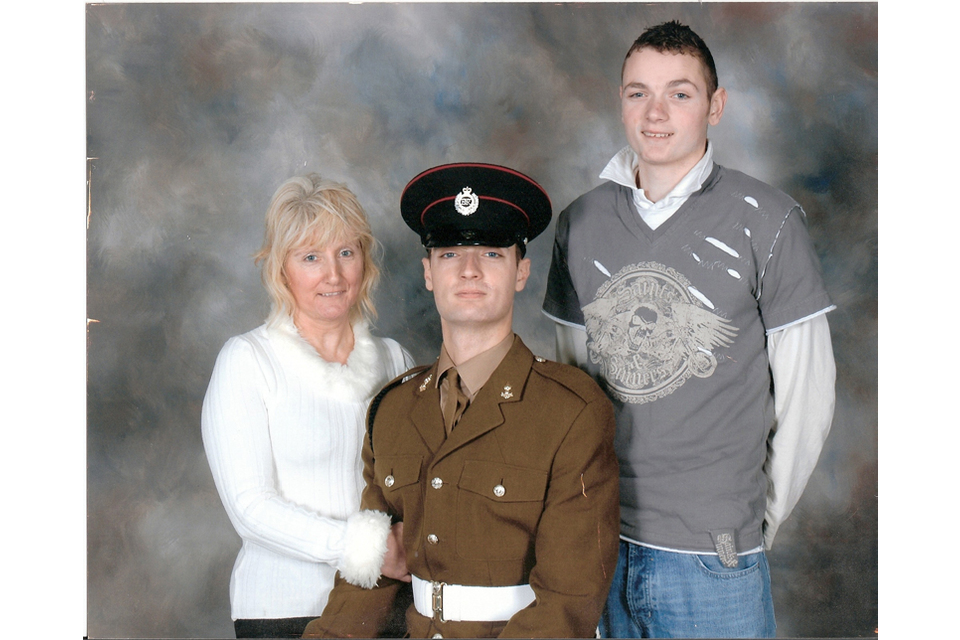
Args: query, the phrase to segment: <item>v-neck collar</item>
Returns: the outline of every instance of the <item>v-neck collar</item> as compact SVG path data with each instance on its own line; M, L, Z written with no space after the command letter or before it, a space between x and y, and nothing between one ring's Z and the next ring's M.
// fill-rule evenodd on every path
M713 169L697 191L690 194L677 211L655 229L645 222L639 214L634 201L631 188L618 183L620 187L622 196L627 200L626 206L617 206L617 212L626 227L640 239L652 244L656 243L693 214L701 208L701 200L694 196L713 186L718 178L720 171L720 166L713 162Z
M606 179L628 188L631 194L634 207L638 214L651 229L657 229L665 223L677 212L690 196L700 190L712 173L715 165L713 161L713 146L708 139L706 151L700 159L674 186L667 194L656 203L649 200L641 187L637 188L638 176L638 157L631 147L626 146L611 159L600 174L600 179Z

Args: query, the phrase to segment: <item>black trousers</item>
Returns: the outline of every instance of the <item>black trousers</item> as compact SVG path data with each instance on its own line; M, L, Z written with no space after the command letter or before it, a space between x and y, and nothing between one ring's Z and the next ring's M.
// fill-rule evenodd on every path
M300 638L308 623L319 616L273 619L239 619L234 621L236 638ZM393 638L407 638L405 612L413 603L412 587L409 583L401 584L384 629L380 632L380 637Z
M234 621L236 638L300 638L307 624L317 616L271 619L239 619Z

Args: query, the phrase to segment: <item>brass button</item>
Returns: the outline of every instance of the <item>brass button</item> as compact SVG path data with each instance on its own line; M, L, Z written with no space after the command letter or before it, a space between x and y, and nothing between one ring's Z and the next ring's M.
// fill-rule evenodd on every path
M505 494L505 488L500 484L499 484L494 487L493 492L496 497L503 497Z
M427 537L427 542L432 545L436 545L439 541L438 537L434 534L429 534Z
M387 488L388 488L392 487L395 483L395 479L393 475L389 475L384 478L384 483Z
M432 488L437 489L439 489L443 486L443 482L441 478L437 477L436 477L432 479L431 484Z

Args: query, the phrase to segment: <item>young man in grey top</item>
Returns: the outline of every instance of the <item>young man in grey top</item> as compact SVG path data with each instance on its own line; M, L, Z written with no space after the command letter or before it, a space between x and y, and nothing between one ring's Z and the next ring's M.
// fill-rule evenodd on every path
M832 309L800 206L787 195L742 173L716 165L706 131L720 122L727 98L708 48L690 28L672 21L646 30L626 55L620 88L622 117L629 144L610 161L600 176L609 181L577 199L560 215L543 312L557 322L558 359L582 365L601 382L615 406L621 481L621 538L619 563L600 628L604 637L774 637L775 623L765 550L797 502L816 463L833 416L835 368L826 313Z

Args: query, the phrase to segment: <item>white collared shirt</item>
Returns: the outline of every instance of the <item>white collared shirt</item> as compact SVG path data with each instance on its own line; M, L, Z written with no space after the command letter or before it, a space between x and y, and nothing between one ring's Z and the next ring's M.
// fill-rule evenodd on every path
M608 163L599 176L602 179L609 180L631 189L635 206L641 218L651 229L655 229L668 219L685 203L689 196L699 190L714 169L712 144L708 140L706 152L698 162L667 195L657 202L649 201L642 188L637 188L638 157L631 147L627 146L620 150Z

